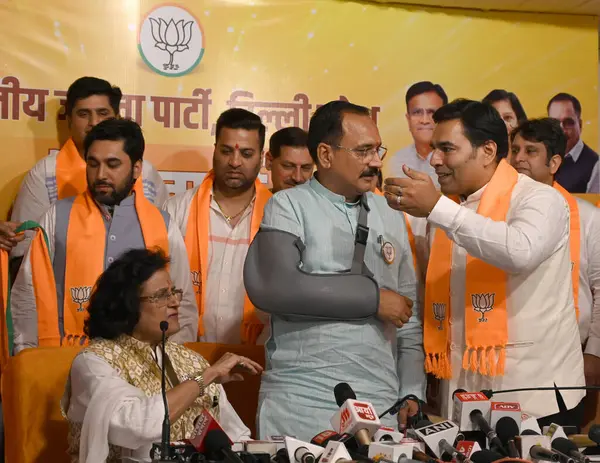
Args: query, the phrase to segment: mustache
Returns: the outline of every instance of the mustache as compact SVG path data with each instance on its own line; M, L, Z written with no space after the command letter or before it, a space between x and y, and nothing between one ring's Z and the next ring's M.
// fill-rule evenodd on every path
M377 168L369 167L371 168L367 168L360 176L361 178L364 177L375 177L379 175L380 170L381 169Z
M113 184L106 182L98 181L93 183L93 188L96 188L102 186L107 186L113 189L115 189L115 187Z

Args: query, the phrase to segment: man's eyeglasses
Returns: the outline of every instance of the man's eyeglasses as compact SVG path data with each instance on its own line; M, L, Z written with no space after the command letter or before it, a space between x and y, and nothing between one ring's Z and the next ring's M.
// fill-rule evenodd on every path
M183 294L183 290L173 287L174 288L160 290L154 294L149 296L144 296L140 297L140 300L149 302L153 303L157 303L162 305L167 303L172 296L177 302L181 302Z
M339 145L335 145L336 148L342 149L349 152L353 154L360 160L365 164L369 164L377 154L380 160L384 159L387 153L387 148L383 146L374 147L366 148L349 148Z

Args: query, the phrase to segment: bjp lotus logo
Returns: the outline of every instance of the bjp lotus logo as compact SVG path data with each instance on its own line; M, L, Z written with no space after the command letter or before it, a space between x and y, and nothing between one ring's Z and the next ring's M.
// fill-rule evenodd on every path
M142 58L149 67L159 74L167 76L181 76L191 71L201 60L204 52L203 43L203 34L199 21L187 10L181 6L168 5L158 7L150 12L141 23L138 42L138 48Z
M433 303L433 306L434 318L441 323L438 325L438 330L443 330L443 321L445 320L446 316L446 304L444 303Z
M481 317L477 322L486 322L489 320L485 316L485 314L493 309L494 301L495 297L495 293L478 293L471 295L472 299L472 304L475 311L481 313Z
M90 298L91 294L92 288L91 286L81 286L79 287L74 287L70 288L71 296L74 303L79 304L79 307L77 308L77 312L81 312L84 311L83 304L88 302Z
M196 294L200 294L202 282L201 281L201 273L198 271L191 271L192 283L196 288L197 286Z

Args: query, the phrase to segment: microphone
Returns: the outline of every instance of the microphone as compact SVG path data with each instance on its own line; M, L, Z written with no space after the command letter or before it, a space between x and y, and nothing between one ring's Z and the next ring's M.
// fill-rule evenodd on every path
M478 428L484 432L488 438L490 445L490 449L499 450L502 454L506 455L506 451L503 446L496 433L489 425L483 415L481 411L476 409L470 412L470 418L473 424L476 424Z
M474 463L490 463L505 458L500 454L491 450L484 449L473 453L470 460Z
M454 459L459 462L463 462L467 460L466 456L458 451L450 442L454 443L460 429L452 422L447 420L443 422L434 424L427 420L423 420L416 424L416 432L420 438L440 460L444 454L448 454Z
M297 439L289 437L285 437L285 446L291 463L315 463L318 458L322 455L325 449L317 445L301 441Z
M221 426L207 410L203 409L201 414L194 420L194 429L189 440L192 445L196 448L199 453L204 453L206 449L206 442L207 436L210 431L217 430L222 433L227 437L230 447L233 443Z
M381 423L373 406L367 402L357 401L355 393L347 383L338 383L334 389L334 393L337 403L340 408L333 416L330 421L334 429L340 434L347 433L353 434L361 445L369 446L371 442L371 435L381 427Z
M545 448L540 445L533 445L529 451L529 455L532 459L537 460L545 461L558 462L559 460L559 455L555 452L549 449Z
M166 392L166 333L169 327L169 323L164 320L160 322L160 327L162 334L161 351L162 349L161 380L161 389L165 413L162 425L161 444L161 461L171 461L170 446L170 425L169 410Z
M511 458L521 458L514 439L519 435L519 427L516 421L512 417L506 416L499 419L496 425L497 434L504 447L508 449L508 456Z
M206 453L210 458L212 460L222 460L229 463L243 463L242 459L232 450L229 438L223 430L213 429L206 434L205 445Z
M572 442L566 438L562 437L558 437L552 441L551 445L553 449L575 460L579 463L589 463L590 459L585 455L579 451L577 446Z
M482 415L489 415L491 405L489 400L482 392L469 393L458 390L453 393L453 409L452 420L459 425L460 430L465 431L477 431L476 427L470 417L470 413L475 410L479 410Z

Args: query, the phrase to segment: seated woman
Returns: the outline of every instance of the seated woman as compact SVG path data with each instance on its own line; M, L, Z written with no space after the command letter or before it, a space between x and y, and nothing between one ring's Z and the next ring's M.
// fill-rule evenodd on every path
M164 410L161 388L161 367L163 360L161 353L161 321L168 321L167 337L179 331L178 310L182 292L174 288L167 269L169 261L161 251L139 249L129 251L113 263L99 278L89 304L89 317L85 323L85 331L91 342L73 361L61 407L69 423L69 451L73 462L89 463L102 462L120 462L124 456L137 461L150 461L150 451L153 443L160 442ZM206 409L221 425L232 441L250 439L250 432L228 402L222 383L243 380L241 371L259 375L263 368L251 359L228 353L211 366L202 356L180 345L167 341L166 348L167 397L171 427L171 441L190 438L194 427L194 420Z

